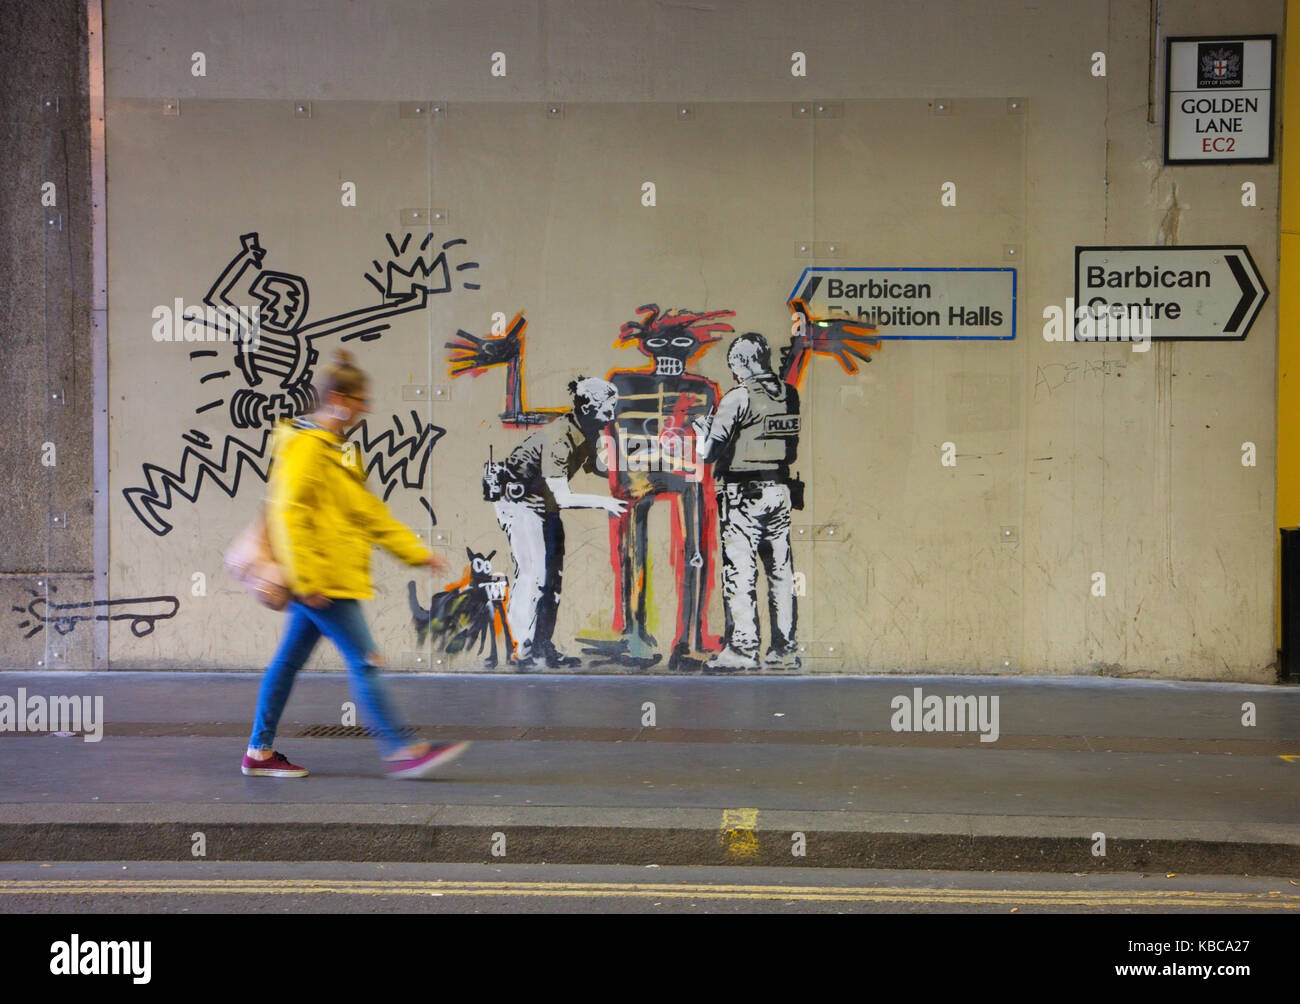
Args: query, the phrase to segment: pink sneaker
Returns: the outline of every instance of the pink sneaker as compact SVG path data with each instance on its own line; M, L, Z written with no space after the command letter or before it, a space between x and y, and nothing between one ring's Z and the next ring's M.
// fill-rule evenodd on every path
M385 772L390 779L414 779L426 777L443 765L449 763L459 757L472 744L466 741L452 743L434 744L428 752L417 758L385 762Z
M273 752L271 758L260 760L254 759L245 754L241 768L244 775L284 778L299 778L307 776L309 772L304 768L293 764L282 754L278 752Z

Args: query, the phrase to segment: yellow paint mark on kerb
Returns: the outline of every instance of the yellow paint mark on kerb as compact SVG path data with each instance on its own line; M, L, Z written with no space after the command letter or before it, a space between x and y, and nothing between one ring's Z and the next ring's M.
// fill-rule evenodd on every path
M1294 754L1289 755L1279 755L1281 759L1290 763L1300 763L1300 755Z
M758 816L758 811L755 807L723 810L720 831L726 853L729 857L746 858L758 856L759 846L756 832Z
M1216 908L1300 910L1300 896L1269 893L1209 892L1190 890L1062 890L928 889L889 887L845 887L672 883L614 883L329 880L305 879L0 880L0 895L289 895L422 896L439 893L445 896L488 897L619 898L745 900L772 900L789 902L928 903L979 905Z

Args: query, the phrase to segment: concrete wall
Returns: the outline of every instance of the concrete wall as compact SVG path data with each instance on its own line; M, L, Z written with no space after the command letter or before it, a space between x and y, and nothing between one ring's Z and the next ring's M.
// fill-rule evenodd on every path
M510 572L507 544L478 485L489 444L499 458L526 433L503 427L504 373L451 377L445 344L460 329L485 336L497 315L527 314L525 385L530 408L563 405L567 381L646 362L615 338L640 305L735 312L733 326L788 341L787 295L806 265L1017 267L1018 331L1014 341L887 341L856 374L821 356L807 366L800 470L809 484L808 507L795 515L795 567L807 576L798 616L807 672L1098 673L1260 681L1273 679L1276 299L1269 299L1245 342L1162 343L1141 354L1126 346L1045 342L1041 310L1072 295L1074 245L1246 243L1270 288L1277 289L1277 166L1161 167L1162 71L1150 120L1147 3L958 4L718 3L713 8L589 3L164 4L111 0L105 4L108 97L111 578L113 666L252 667L265 663L280 624L223 578L220 552L260 504L264 424L235 425L252 399L229 344L159 343L151 335L156 307L197 304L254 231L267 268L303 277L311 290L305 324L382 303L367 276L392 259L408 265L428 230L448 255L450 288L391 318L377 339L348 341L376 384L371 440L401 419L409 464L371 474L395 512L464 564L467 546ZM567 513L568 555L556 640L569 651L617 634L609 525L603 513ZM379 557L371 629L395 665L474 670L479 658L440 654L413 628L406 583L427 603L434 583ZM1283 4L1261 0L1224 10L1210 2L1163 2L1159 35L1281 32ZM665 657L676 613L671 505L663 502L650 517L651 628ZM692 370L728 388L724 344L704 352ZM712 634L724 621L715 581L707 619ZM1240 206L1241 181L1257 183L1258 207ZM957 183L958 206L939 204L944 181ZM793 51L807 54L807 77L790 75ZM826 114L799 114L800 102L834 102ZM1257 444L1258 467L1240 464L1245 440ZM1107 76L1090 73L1094 51L1107 54ZM940 465L945 442L956 444L957 467ZM343 183L356 183L356 207L341 204ZM1093 573L1106 573L1106 596L1092 596ZM589 656L592 672L627 669ZM643 205L643 183L656 184L656 205ZM505 76L491 74L495 52L505 53ZM578 491L607 490L583 474Z
M0 598L7 618L1 665L90 665L90 633L75 638L47 633L28 607L44 614L51 584L59 596L88 601L92 568L93 450L91 435L93 392L90 345L91 251L86 11L83 2L56 0L48 3L14 6L0 21L0 89L3 111L0 127L0 267L5 291L0 301L0 398L4 401L10 433L7 448L0 452L0 482L4 487L4 519L0 524Z

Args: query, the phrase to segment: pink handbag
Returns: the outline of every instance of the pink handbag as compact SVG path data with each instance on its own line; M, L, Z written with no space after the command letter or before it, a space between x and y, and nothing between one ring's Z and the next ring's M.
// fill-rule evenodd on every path
M224 564L229 574L244 586L260 604L278 612L286 608L291 595L284 570L275 559L271 548L265 515L260 515L235 539L225 553Z

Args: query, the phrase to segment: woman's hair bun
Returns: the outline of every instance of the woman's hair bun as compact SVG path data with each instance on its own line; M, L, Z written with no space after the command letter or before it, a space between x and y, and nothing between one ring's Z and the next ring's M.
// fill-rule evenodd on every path
M353 354L345 348L336 348L333 353L333 359L335 364L339 366L355 366Z

